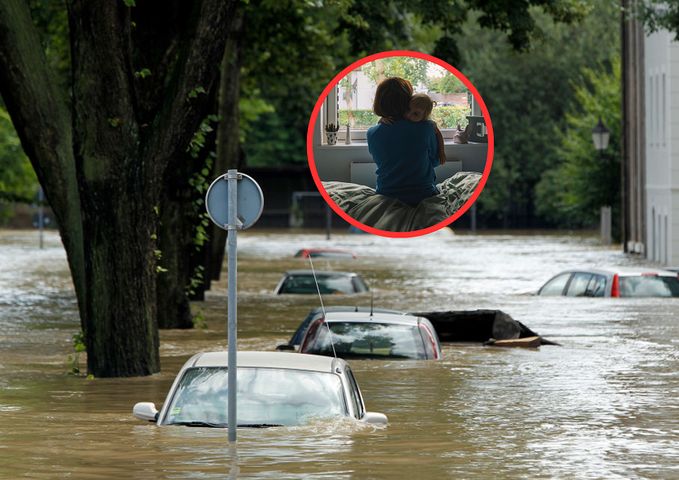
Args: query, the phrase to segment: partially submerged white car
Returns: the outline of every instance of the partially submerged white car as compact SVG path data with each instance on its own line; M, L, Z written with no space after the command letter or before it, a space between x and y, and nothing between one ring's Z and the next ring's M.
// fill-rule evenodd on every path
M367 412L358 385L348 364L342 359L316 355L275 352L239 352L237 356L238 367L237 420L238 427L261 427L302 425L314 420L348 417L370 424L387 424L387 417L382 413ZM228 363L227 352L207 352L194 355L184 365L177 376L160 411L152 403L146 402L137 403L133 409L133 415L140 419L154 422L158 425L176 425L218 427L227 427L227 375Z

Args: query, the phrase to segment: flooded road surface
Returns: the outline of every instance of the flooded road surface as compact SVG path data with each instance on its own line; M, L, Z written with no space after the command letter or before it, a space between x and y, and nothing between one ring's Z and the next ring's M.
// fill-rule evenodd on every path
M162 403L177 370L192 353L226 347L226 285L219 281L205 302L192 306L205 317L206 329L161 332L162 373L147 378L90 380L70 375L73 334L80 328L64 252L57 236L48 237L45 250L38 250L36 232L0 232L0 478L297 478L679 478L679 299L540 298L529 294L559 270L576 266L645 264L642 260L598 246L596 240L572 236L451 235L440 233L417 239L388 239L367 235L334 235L330 242L320 234L252 231L239 234L239 347L269 350L286 341L306 313L319 304L313 296L273 296L271 292L285 270L309 267L304 260L291 258L299 247L351 248L360 256L354 260L315 261L316 269L353 270L362 274L371 287L376 306L408 311L495 308L505 311L545 337L563 344L532 349L503 349L464 344L444 345L442 361L351 361L369 410L387 413L391 423L383 430L344 421L289 428L239 430L237 450L228 448L226 430L183 427L158 427L134 419L130 412L135 401ZM326 304L370 304L370 295L325 297Z

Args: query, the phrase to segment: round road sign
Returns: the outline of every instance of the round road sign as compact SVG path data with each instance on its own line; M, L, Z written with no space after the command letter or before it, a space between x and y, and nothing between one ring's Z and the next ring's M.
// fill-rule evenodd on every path
M229 176L231 172L237 176L237 218L240 223L236 229L246 229L252 226L259 218L263 210L263 194L261 189L251 176L234 171L230 171L213 181L206 193L206 207L208 214L213 222L222 229L228 230L228 218Z

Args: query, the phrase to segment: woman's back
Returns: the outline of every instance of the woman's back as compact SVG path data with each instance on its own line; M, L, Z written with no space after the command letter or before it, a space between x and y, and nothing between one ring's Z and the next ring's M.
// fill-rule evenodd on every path
M427 121L419 122L412 122L405 120L399 120L390 125L379 124L370 128L367 133L367 138L369 150L377 166L377 182L376 189L377 193L401 200L405 203L414 206L422 200L438 193L435 184L435 176L434 167L439 165L437 141L433 124Z

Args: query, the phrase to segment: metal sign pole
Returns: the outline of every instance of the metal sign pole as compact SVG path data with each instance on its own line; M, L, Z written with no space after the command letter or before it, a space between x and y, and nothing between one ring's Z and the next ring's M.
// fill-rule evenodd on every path
M228 391L227 395L228 433L229 442L234 446L236 441L237 417L237 237L237 231L246 229L253 225L262 214L264 201L262 191L258 184L249 176L231 168L227 173L215 179L207 190L205 204L209 216L216 226L228 231L227 243L228 269L228 306L227 310L228 320L227 328L228 342L228 371L227 375Z
M237 210L238 171L230 168L227 172L228 190L228 223L227 227L228 233L227 243L228 267L228 376L228 436L229 442L236 442L237 436L236 432L237 426L237 402L236 398L237 386L237 301L236 297L237 287Z

